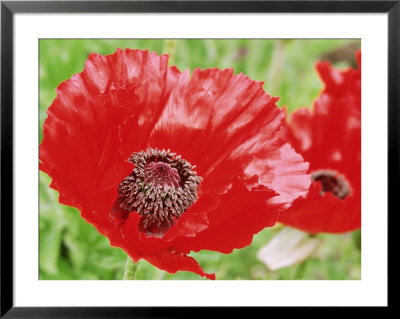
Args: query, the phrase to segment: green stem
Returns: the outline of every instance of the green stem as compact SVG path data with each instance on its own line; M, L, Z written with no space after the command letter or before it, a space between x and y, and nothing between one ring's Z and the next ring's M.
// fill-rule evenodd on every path
M128 256L125 267L124 274L122 279L125 280L135 280L138 271L139 265L138 263L134 263L132 259Z
M293 278L295 280L302 280L304 276L305 271L308 258L302 262L298 265L296 270L295 271Z

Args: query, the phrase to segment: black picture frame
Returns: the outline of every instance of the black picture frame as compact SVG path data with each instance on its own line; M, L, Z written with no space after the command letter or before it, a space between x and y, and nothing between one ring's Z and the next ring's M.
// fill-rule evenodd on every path
M175 307L157 307L153 308L139 307L82 307L15 307L13 300L13 159L13 23L14 13L96 13L157 12L162 13L241 12L254 13L258 12L285 13L388 13L388 160L388 208L389 217L398 214L397 203L400 181L399 165L400 161L400 45L400 0L394 1L1 1L1 283L1 318L127 318L140 317L173 318L212 314L228 316L232 313L249 317L253 311L267 311L263 308L253 307L249 313L249 309L203 308L192 309ZM297 314L308 309L296 308ZM269 315L277 309L267 309ZM388 240L388 247L392 241ZM387 304L390 305L390 297Z

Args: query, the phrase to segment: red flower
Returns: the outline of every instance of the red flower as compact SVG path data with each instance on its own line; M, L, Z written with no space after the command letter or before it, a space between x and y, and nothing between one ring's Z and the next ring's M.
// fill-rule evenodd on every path
M168 67L168 56L130 49L105 56L91 53L82 73L77 74L57 87L57 96L48 110L48 117L44 124L44 138L40 148L40 169L52 177L51 187L60 193L59 203L79 208L83 218L93 225L110 240L111 245L124 249L135 262L143 258L156 266L171 273L181 270L191 271L209 278L216 277L205 273L193 258L186 254L204 249L227 253L250 244L255 233L275 223L280 209L300 194L305 194L309 185L309 176L305 174L308 166L290 146L278 140L277 133L283 125L284 112L276 107L277 98L272 98L262 89L262 85L241 74L233 75L233 69L195 69L190 79L188 70L181 72L175 67ZM268 159L269 167L259 168L251 165L254 159ZM268 172L268 177L259 185L257 176ZM298 179L294 184L290 178Z
M310 172L313 180L307 198L297 198L291 207L280 215L279 221L283 223L311 233L325 232L334 233L348 232L361 227L361 65L361 54L359 50L356 55L359 68L342 71L335 70L328 62L319 62L316 67L325 84L325 88L315 102L312 113L306 108L298 110L291 114L289 126L286 131L285 139L289 140L294 148L310 163Z

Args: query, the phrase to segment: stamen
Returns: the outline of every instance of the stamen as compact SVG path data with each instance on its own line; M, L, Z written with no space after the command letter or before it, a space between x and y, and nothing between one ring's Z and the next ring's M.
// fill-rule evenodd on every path
M312 173L311 176L312 180L315 181L321 182L322 188L320 193L321 197L325 192L331 192L338 198L343 200L351 193L351 189L349 184L344 176L338 174L337 172L328 170L320 170Z
M156 236L162 236L196 200L198 187L201 181L201 177L197 176L193 166L185 160L175 154L168 151L148 148L147 150L132 154L128 160L135 165L133 172L122 181L119 186L119 195L116 204L124 210L128 212L136 211L142 216L139 223L139 230L148 234Z

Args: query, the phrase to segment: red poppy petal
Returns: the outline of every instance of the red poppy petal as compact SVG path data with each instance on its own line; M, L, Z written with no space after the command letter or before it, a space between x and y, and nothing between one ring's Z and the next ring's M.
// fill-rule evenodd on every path
M320 194L321 186L317 183L313 183L306 198L300 198L294 201L289 210L283 211L279 217L279 221L286 225L294 227L310 233L317 233L321 232L332 233L341 233L355 230L361 228L361 215L360 210L361 200L359 196L349 195L344 201L338 198L329 192L325 193L321 198Z
M171 241L176 238L183 237L191 237L196 236L197 233L209 227L210 224L208 218L208 214L216 210L220 204L221 200L216 194L209 193L207 194L201 194L196 202L190 207L188 211L183 214L179 219L175 227L173 227L167 232L162 240Z
M221 202L209 215L209 227L203 231L200 232L194 237L187 238L183 241L178 239L174 241L174 245L178 250L186 252L193 251L198 251L203 249L229 253L235 248L241 248L249 245L252 241L253 235L260 231L266 227L270 227L274 225L279 211L282 209L280 205L266 203L269 199L276 195L273 191L261 186L249 190L242 181L236 179L227 194L221 196Z
M310 175L307 174L309 164L303 161L302 156L294 151L294 150L289 144L285 144L279 148L280 153L274 156L270 156L265 159L263 158L254 160L246 170L247 175L256 175L260 176L260 182L275 191L279 196L273 199L275 203L290 204L295 199L301 196L305 196L311 182Z
M343 84L344 80L343 74L338 70L334 69L331 65L331 63L327 61L323 61L316 64L316 68L318 71L321 78L325 84L325 92L327 93L331 93L335 94L338 89L340 90L339 87Z
M241 74L233 75L233 69L222 70L216 69L201 70L195 69L189 82L187 73L182 77L171 94L163 113L149 142L150 146L159 148L166 147L177 153L197 167L198 174L203 177L205 181L203 185L208 182L207 176L211 174L219 165L223 165L225 161L239 156L243 167L250 161L253 154L261 148L262 143L269 144L274 138L274 132L279 129L282 124L283 114L276 106L277 98L272 98L264 92L261 82L256 82ZM227 174L225 181L221 181L225 189L230 185L231 179ZM269 126L269 135L258 134L261 128ZM246 149L251 152L244 157L243 149L245 145L252 143ZM256 145L256 135L261 138ZM214 182L214 187L218 187Z
M175 273L178 271L190 271L212 280L215 280L215 274L209 274L205 273L196 260L185 254L172 250L166 250L160 253L154 254L155 255L146 256L146 260L155 266L170 273Z
M309 150L312 145L313 141L313 135L312 116L309 108L300 108L293 112L290 116L290 126L286 126L283 132L286 138L294 148L303 154Z

